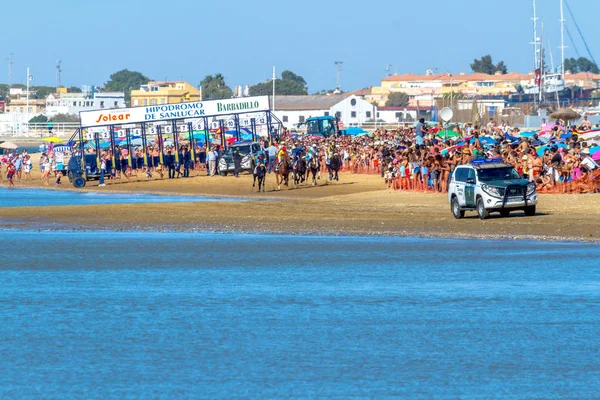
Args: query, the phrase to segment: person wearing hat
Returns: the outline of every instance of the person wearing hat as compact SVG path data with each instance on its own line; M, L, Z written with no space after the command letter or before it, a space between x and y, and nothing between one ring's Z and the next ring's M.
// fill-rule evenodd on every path
M285 145L283 145L280 149L277 155L277 164L275 170L278 171L281 164L283 160L289 156Z
M593 171L599 168L599 166L590 156L590 152L589 148L584 148L581 153L580 156L581 157L581 161L580 165L586 169L588 171Z

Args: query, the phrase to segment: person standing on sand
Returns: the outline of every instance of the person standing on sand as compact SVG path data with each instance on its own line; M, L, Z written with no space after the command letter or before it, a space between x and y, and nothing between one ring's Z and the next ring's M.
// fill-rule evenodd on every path
M107 166L107 162L106 158L104 154L103 153L100 159L100 173L99 186L104 188L105 184L105 177Z
M14 168L15 166L17 180L20 182L21 180L23 163L23 159L21 158L20 154L16 153L14 161Z
M242 156L239 150L239 147L234 147L233 150L234 171L234 176L239 179L239 174L241 166Z
M14 183L13 181L16 170L16 169L12 161L8 164L6 171L7 172L8 186L10 187L14 187Z
M275 169L276 165L277 149L272 143L266 148L266 152L268 157L268 173L272 173Z
M217 154L215 149L214 146L208 154L209 174L210 176L214 176L216 173L216 168Z

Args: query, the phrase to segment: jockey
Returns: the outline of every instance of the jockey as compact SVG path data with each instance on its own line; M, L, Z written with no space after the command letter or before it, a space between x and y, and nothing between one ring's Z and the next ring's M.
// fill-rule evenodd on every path
M277 159L278 163L282 163L281 162L284 158L288 157L289 154L288 154L286 146L282 146L277 155Z
M277 165L276 170L278 170L283 160L289 156L286 146L282 146L277 155Z
M318 151L317 146L318 145L314 144L308 150L305 157L308 163L309 162L310 163L312 159L317 159L318 157Z

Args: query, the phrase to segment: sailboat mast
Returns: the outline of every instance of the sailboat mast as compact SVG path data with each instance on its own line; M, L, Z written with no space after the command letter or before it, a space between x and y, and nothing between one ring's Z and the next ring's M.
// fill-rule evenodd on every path
M540 55L539 59L540 63L539 65L540 71L539 95L539 101L541 104L543 100L543 96L544 74L544 57L543 48L544 26L544 22L542 19L542 31L540 43Z
M533 4L533 41L531 44L533 45L534 65L534 69L538 67L538 65L539 65L537 56L538 48L537 43L538 45L537 30L537 20L538 20L536 12L536 0L532 0Z
M565 60L564 51L565 47L564 42L564 23L565 23L563 10L563 6L564 0L560 0L560 12L561 34L561 78L564 83L565 75L565 64L564 66Z

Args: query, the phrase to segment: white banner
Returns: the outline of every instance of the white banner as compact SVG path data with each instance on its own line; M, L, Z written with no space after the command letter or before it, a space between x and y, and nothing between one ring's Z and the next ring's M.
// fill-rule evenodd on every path
M80 122L82 127L93 127L130 124L134 123L166 121L167 120L196 118L241 113L256 112L269 110L269 103L268 96L259 96L224 100L219 100L161 105L117 109L86 111L80 112Z

